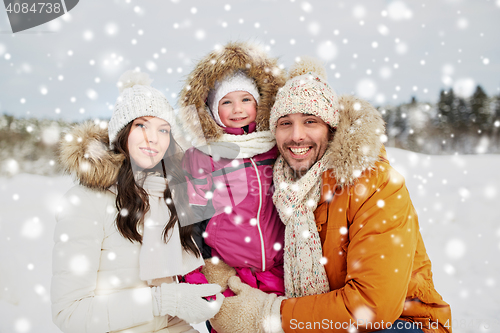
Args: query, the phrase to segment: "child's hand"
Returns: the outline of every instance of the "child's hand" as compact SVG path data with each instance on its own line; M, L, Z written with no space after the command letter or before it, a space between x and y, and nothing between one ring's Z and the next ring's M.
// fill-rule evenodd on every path
M229 278L236 275L235 269L229 266L221 260L218 260L217 264L213 263L212 259L205 259L205 264L201 271L205 276L208 282L211 283L220 285L222 289L221 292L224 292L228 286L228 282Z

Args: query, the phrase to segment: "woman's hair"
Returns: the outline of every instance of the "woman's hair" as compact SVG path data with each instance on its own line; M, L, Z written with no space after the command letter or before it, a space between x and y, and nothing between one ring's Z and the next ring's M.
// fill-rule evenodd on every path
M142 237L137 230L137 225L143 221L145 215L149 209L149 200L147 192L137 184L132 167L132 162L128 149L128 138L133 121L119 132L114 143L114 152L124 154L125 158L119 171L117 179L117 188L116 207L119 212L116 219L116 224L121 235L130 240L142 243ZM179 220L179 212L183 221L194 221L194 217L189 205L186 182L181 163L183 155L182 150L173 137L170 130L170 144L161 161L151 169L145 170L145 174L152 172L160 173L169 180L164 193L165 202L170 211L170 218L163 231L164 241L168 242L167 236L169 231ZM192 238L192 224L184 226L179 225L181 244L185 250L199 256L199 251ZM169 185L175 186L175 191L173 196Z

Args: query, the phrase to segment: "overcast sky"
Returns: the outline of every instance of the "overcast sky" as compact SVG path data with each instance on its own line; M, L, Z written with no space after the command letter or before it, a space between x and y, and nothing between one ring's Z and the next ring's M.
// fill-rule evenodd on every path
M500 28L500 0L470 0L394 1L374 0L344 1L257 0L247 1L200 1L171 0L153 1L123 0L81 0L73 10L56 20L20 33L12 34L5 9L0 10L0 112L20 116L73 120L93 118L109 118L118 93L115 82L126 69L140 68L154 79L153 85L164 93L175 108L182 82L198 60L219 45L237 40L258 42L285 67L289 67L297 56L308 55L322 59L327 69L329 83L339 93L353 93L367 99L376 105L395 104L408 101L415 95L419 101L436 102L441 88L453 87L464 96L470 95L477 84L481 84L489 95L500 94L500 46L498 32Z

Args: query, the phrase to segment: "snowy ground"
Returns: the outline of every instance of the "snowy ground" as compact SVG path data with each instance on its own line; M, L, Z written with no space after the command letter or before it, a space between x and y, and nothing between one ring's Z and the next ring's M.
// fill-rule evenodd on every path
M388 148L390 161L405 177L414 204L418 211L422 235L433 264L434 280L437 289L452 308L454 332L500 332L498 313L500 301L499 275L500 271L500 261L496 258L500 250L500 200L500 177L497 172L500 168L500 155L468 156L429 156ZM55 222L54 215L58 198L73 185L69 177L45 177L26 174L21 174L11 178L0 178L0 333L37 332L50 333L59 331L51 322L49 293L51 269L52 236Z

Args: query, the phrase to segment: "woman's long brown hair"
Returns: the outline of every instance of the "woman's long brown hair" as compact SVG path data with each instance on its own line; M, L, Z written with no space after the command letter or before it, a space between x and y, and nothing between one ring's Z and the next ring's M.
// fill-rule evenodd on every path
M161 162L145 172L159 172L169 181L164 192L165 202L170 211L170 218L163 231L164 242L168 242L167 236L169 231L176 223L180 223L180 237L183 248L199 257L199 251L192 238L192 224L179 222L179 213L182 217L182 221L194 221L194 216L190 208L187 191L187 186L182 165L183 151L174 139L170 130L170 144ZM117 227L122 236L132 241L142 242L142 237L137 230L138 224L143 222L145 215L149 209L149 200L147 192L141 186L137 185L132 168L130 156L128 149L128 138L133 121L120 131L114 143L114 152L122 154L126 157L119 171L117 182L117 188L116 207L118 211L116 222ZM173 196L169 185L175 186L175 192Z

